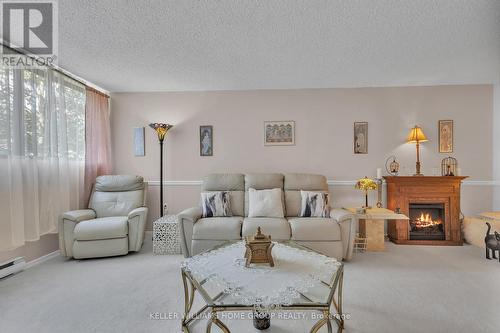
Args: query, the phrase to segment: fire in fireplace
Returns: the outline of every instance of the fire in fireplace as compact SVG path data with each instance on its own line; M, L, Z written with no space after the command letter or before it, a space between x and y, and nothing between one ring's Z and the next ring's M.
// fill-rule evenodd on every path
M409 209L409 240L445 240L444 226L445 214L444 204L411 203Z

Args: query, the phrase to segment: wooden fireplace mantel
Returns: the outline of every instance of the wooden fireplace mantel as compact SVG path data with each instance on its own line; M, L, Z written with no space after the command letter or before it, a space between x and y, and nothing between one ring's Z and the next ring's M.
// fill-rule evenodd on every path
M445 240L409 240L409 224L407 220L400 220L388 221L388 233L390 240L397 244L442 245L462 245L463 241L461 236L460 215L460 201L461 183L465 176L386 176L384 178L387 184L387 205L389 209L394 210L398 209L404 214L409 216L409 207L411 203L440 203L444 205L445 211L445 221L444 226Z

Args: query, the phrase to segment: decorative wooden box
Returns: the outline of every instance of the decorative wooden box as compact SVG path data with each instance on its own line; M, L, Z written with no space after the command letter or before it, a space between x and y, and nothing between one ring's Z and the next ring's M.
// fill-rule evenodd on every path
M246 262L245 266L249 267L250 264L255 263L266 263L273 267L274 267L274 263L271 251L274 244L272 243L270 234L269 236L264 235L261 231L261 227L259 225L256 235L247 237L245 239L246 252L245 253Z

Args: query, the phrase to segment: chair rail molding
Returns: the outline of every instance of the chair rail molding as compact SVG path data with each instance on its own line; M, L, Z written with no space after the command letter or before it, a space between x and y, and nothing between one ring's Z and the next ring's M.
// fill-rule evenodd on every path
M202 180L168 180L163 182L163 186L202 186ZM464 180L462 183L463 186L500 186L500 180ZM353 186L356 184L356 180L328 180L327 182L329 186ZM147 183L151 186L160 186L160 181L156 180L148 180Z

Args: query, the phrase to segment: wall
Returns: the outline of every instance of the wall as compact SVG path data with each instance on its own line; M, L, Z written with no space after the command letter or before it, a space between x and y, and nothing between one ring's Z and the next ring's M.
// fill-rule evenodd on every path
M147 181L157 181L159 177L159 149L155 132L146 128L146 157L133 157L133 127L147 126L150 122L169 122L176 126L168 133L166 141L165 176L166 181L197 181L210 172L307 172L323 174L330 180L349 181L364 176L375 177L376 168L383 167L387 157L394 153L401 164L402 174L413 174L415 162L415 146L404 143L408 130L416 124L422 126L430 141L423 144L421 154L424 174L432 175L439 166L441 159L447 155L438 153L437 125L439 119L454 119L455 149L453 155L458 159L463 175L468 175L473 182L463 187L462 209L467 215L491 209L493 190L490 182L492 178L492 151L493 89L491 85L417 87L241 91L132 93L112 93L112 135L115 173L143 175ZM296 124L296 146L265 147L263 143L263 124L264 120L294 120ZM199 184L166 186L166 201L170 211L175 213L198 203ZM334 206L360 205L363 196L347 182L331 186ZM355 121L369 121L369 153L364 155L353 154L353 125ZM214 157L199 157L199 125L214 125ZM150 221L158 216L158 186L151 186L149 193Z
M38 258L58 250L59 246L58 241L58 234L48 234L40 237L40 239L32 242L28 242L23 246L11 251L0 251L0 263L12 259L16 257L24 257L27 262Z

